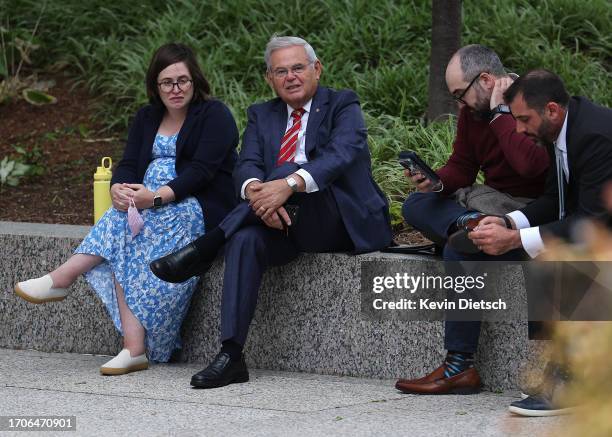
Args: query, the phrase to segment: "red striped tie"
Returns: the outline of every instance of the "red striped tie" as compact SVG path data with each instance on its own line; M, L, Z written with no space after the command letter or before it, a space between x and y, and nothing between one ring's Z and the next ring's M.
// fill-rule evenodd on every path
M305 111L302 107L293 111L291 115L293 120L293 125L287 130L282 139L277 162L277 166L279 166L285 162L293 162L296 154L298 136L301 126L301 118Z

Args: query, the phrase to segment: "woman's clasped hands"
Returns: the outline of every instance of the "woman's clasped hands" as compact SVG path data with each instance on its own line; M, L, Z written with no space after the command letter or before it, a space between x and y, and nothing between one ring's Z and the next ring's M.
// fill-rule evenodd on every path
M116 183L110 188L112 204L114 208L120 211L127 211L132 199L137 209L142 209L151 208L153 204L154 193L146 188L144 185L140 184Z

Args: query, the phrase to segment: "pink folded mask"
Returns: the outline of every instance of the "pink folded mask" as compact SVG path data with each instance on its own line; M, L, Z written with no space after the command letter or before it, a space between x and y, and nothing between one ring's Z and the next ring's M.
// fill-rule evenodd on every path
M128 225L131 231L132 238L138 235L144 226L144 222L134 203L133 199L130 199L130 205L127 213Z

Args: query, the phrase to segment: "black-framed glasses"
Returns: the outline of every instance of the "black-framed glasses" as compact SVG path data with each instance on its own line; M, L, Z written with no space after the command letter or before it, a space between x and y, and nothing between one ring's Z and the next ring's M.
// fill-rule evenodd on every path
M278 68L272 71L275 78L280 79L285 78L288 74L290 70L294 74L303 74L306 68L311 65L315 62L310 62L306 64L296 64L290 67L289 69L285 68Z
M187 78L180 78L175 82L169 79L158 82L158 85L163 92L168 93L173 91L175 86L181 91L185 91L189 90L192 85L193 81Z
M452 94L453 99L465 105L467 105L467 104L463 98L478 78L481 76L482 72L480 72L472 79L468 85L458 97L454 94Z

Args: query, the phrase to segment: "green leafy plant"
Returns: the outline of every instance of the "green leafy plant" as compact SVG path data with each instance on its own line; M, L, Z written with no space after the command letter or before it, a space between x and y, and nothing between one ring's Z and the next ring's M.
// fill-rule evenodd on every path
M380 187L386 193L390 206L391 221L394 227L401 227L403 223L401 212L402 203L412 189L403 173L403 169L396 160L400 151L411 149L415 151L434 169L441 167L447 160L450 155L455 134L456 119L452 118L426 126L421 122L408 123L396 117L384 116L379 116L366 119L369 126L369 142L372 158L373 177Z
M43 91L36 89L30 88L26 88L22 90L22 96L27 102L36 106L39 106L47 104L53 104L57 102L57 99L53 96Z
M26 174L26 176L38 176L43 175L45 171L43 151L38 145L28 149L20 145L13 145L16 155L14 158L16 162L22 163L28 167Z
M8 156L5 156L0 162L0 188L6 185L11 186L17 186L19 183L21 178L25 176L30 168L30 166L14 160L9 160Z
M3 24L0 20L0 79L0 103L11 100L20 96L29 103L38 106L56 102L56 98L47 93L49 82L38 82L36 74L32 74L22 77L23 66L32 64L31 56L32 52L40 48L39 44L35 43L35 38L46 5L45 1L33 29L29 34L21 25L12 30L8 16Z
M83 123L80 123L78 126L78 130L81 137L84 138L89 138L91 134L91 132L87 125Z

